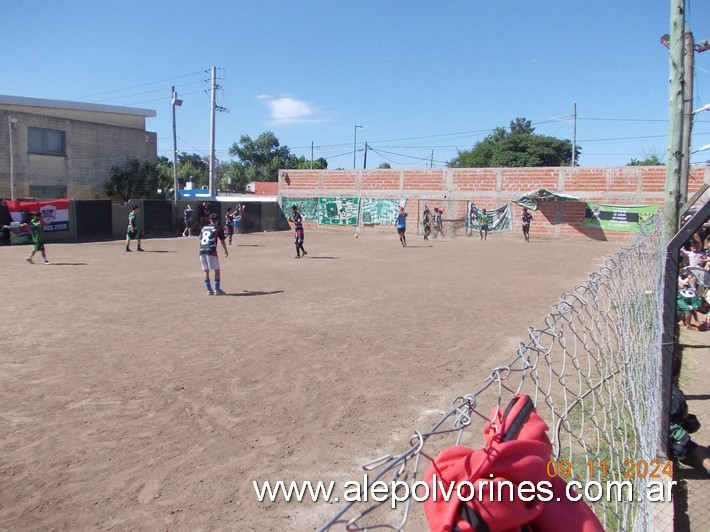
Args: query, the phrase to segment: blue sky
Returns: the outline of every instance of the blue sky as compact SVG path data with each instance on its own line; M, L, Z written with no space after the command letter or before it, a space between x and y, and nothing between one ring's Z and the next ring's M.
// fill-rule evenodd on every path
M362 169L366 141L368 169L387 161L393 168L441 168L461 150L469 149L493 130L520 116L532 121L536 133L569 139L573 136L573 105L577 105L577 142L581 149L581 166L619 166L655 154L665 160L668 142L669 56L659 37L670 30L670 1L618 0L441 1L363 0L269 1L214 0L209 3L177 0L121 1L67 0L62 2L0 0L0 94L156 109L158 117L147 119L147 129L157 132L159 155L171 157L172 133L170 94L172 84L185 104L177 109L178 150L208 156L210 122L209 69L218 66L217 104L230 110L216 115L216 156L229 161L228 148L245 134L254 138L269 130L296 155L325 157L331 168L353 168L355 128L358 124L355 164ZM697 41L710 38L710 3L688 0L687 21ZM710 51L696 55L694 108L710 102ZM696 115L692 149L710 144L710 111ZM710 156L710 151L693 154L692 163L704 163Z

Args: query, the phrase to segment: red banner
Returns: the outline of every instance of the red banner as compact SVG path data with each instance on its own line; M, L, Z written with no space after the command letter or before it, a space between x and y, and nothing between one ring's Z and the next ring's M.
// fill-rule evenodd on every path
M41 212L43 219L48 223L44 228L45 231L67 231L69 218L69 199L58 199L60 200L42 201L16 201L6 200L9 212L13 222L23 223L23 212Z

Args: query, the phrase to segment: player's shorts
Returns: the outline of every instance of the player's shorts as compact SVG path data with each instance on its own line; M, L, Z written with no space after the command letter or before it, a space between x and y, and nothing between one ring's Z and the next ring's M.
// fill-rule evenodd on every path
M199 256L203 271L214 270L220 270L219 258L215 255L204 254L200 254Z
M140 231L138 230L133 231L135 232L127 231L126 235L127 239L131 240L140 238Z
M231 223L225 225L224 229L227 236L230 236L234 234L234 227Z
M398 227L397 230L398 234L403 235L401 234L405 234L406 230L406 227Z
M487 231L489 230L489 226L487 225L481 225L481 226L480 230L483 231Z
M523 232L529 232L530 227L530 223L524 223L523 222L522 227Z
M35 252L45 251L44 241L33 241L33 248Z
M304 233L303 229L297 229L295 230L295 234L294 243L297 244L303 244L304 240Z

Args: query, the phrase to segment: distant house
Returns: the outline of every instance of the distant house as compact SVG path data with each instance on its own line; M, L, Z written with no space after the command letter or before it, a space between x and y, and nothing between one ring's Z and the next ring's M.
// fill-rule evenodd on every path
M0 197L11 197L11 180L17 198L52 199L70 197L78 199L106 198L106 185L112 166L132 160L156 162L157 156L157 133L146 131L145 118L157 116L155 110L75 102L0 95Z

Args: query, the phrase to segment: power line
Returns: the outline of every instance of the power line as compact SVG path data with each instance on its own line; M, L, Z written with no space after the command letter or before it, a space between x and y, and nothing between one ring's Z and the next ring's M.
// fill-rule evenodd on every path
M86 96L78 97L77 99L95 98L94 97L118 92L127 91L148 86L175 80L204 73L200 71L164 79L160 80L127 87L123 88L115 89L98 93L91 94Z

